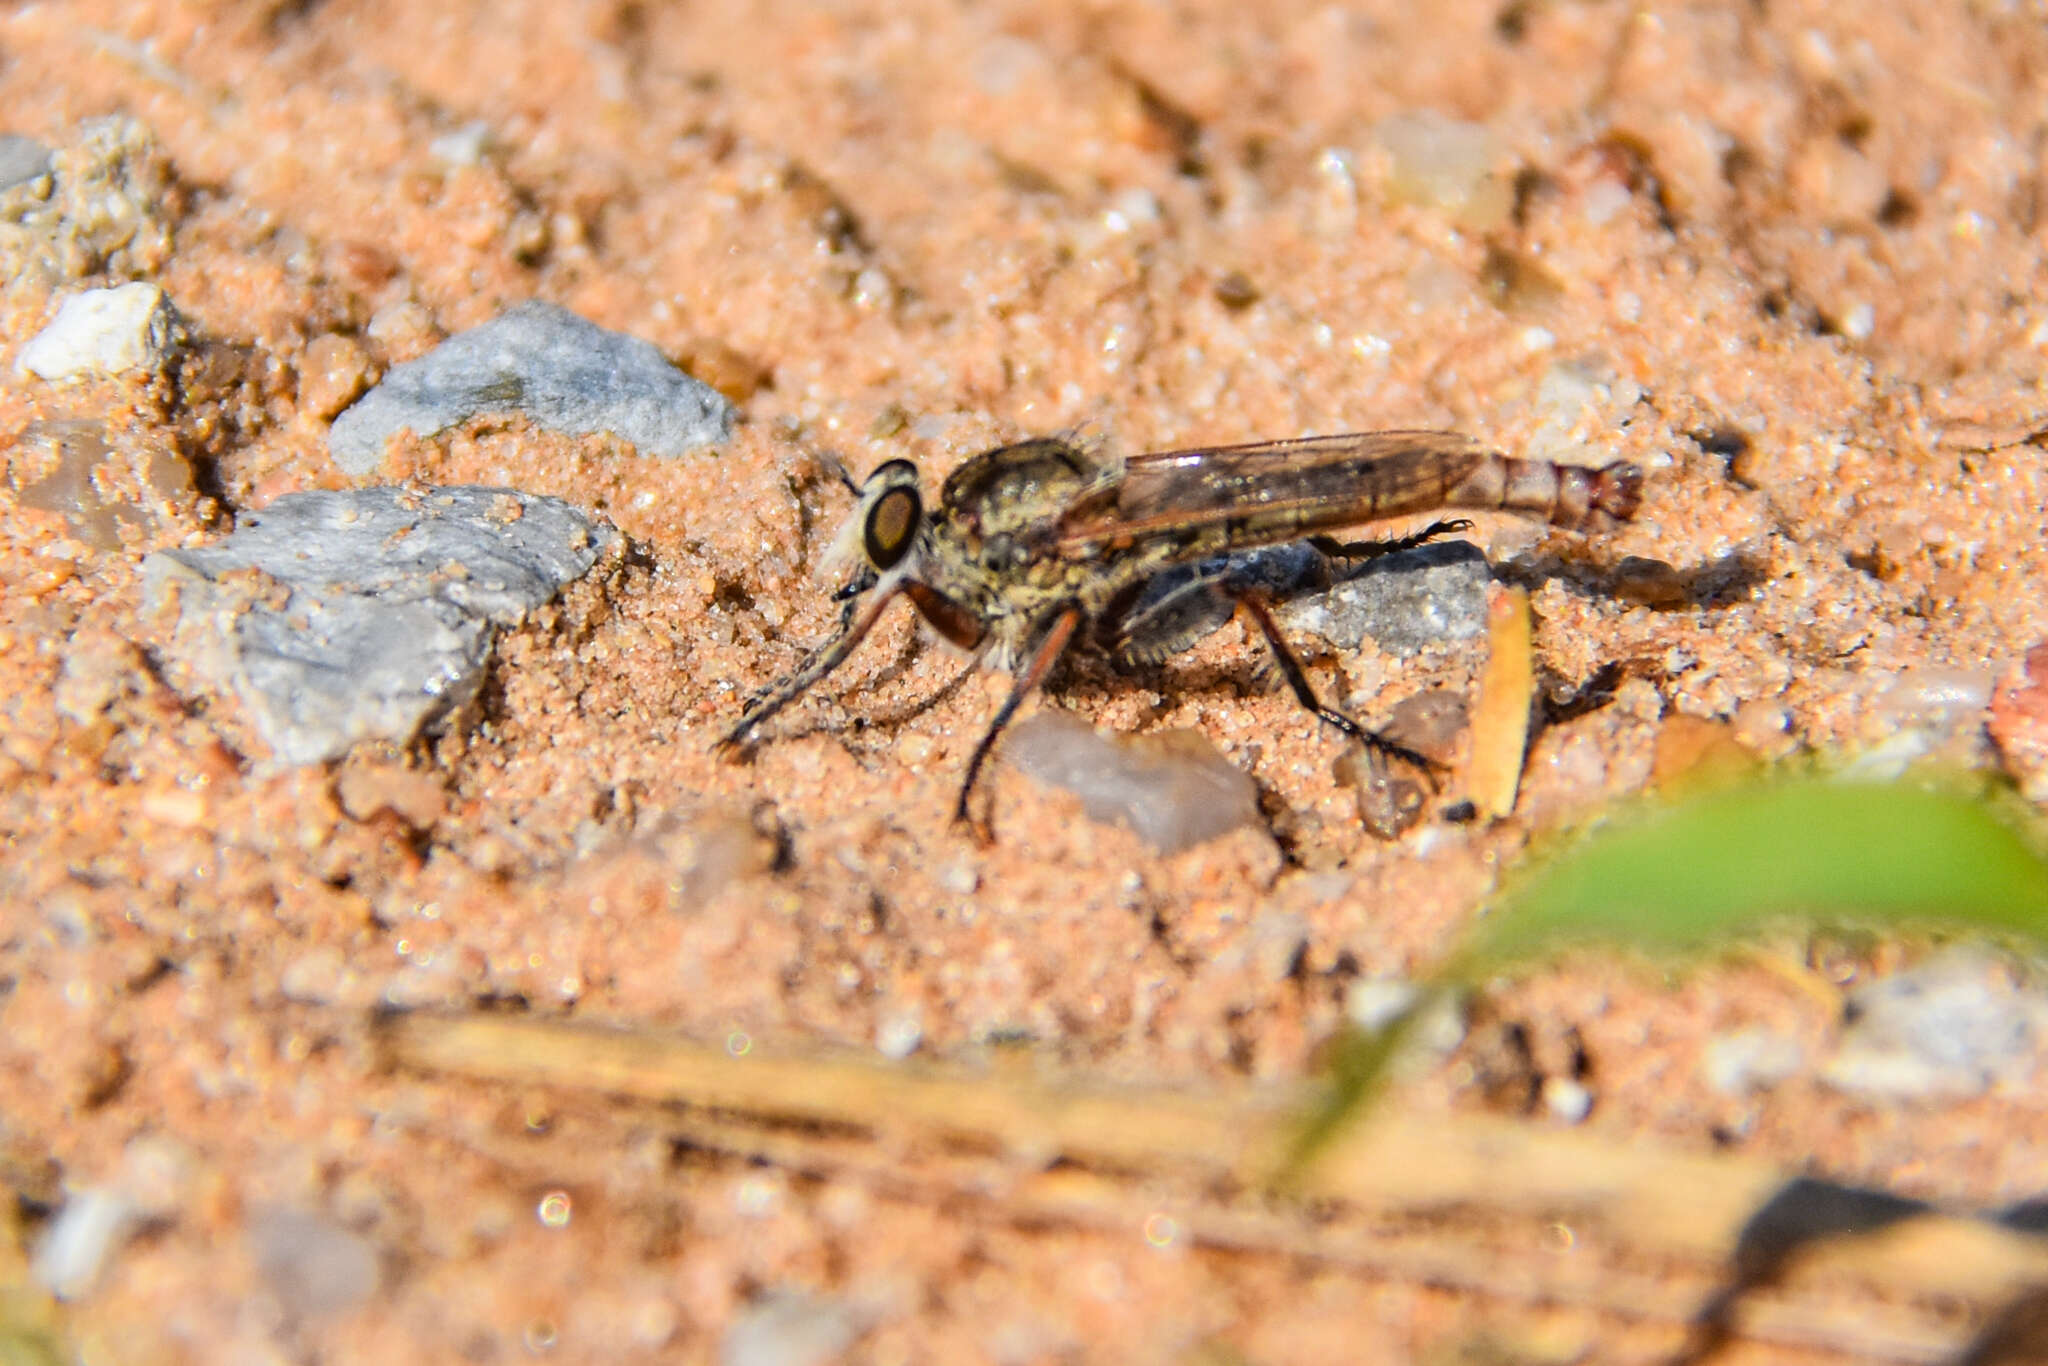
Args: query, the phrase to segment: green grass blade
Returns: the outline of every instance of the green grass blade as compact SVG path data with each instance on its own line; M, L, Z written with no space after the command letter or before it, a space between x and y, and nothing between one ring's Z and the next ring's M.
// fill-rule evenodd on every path
M1623 815L1550 857L1524 863L1465 949L1436 974L1435 992L1475 985L1506 967L1570 948L1608 946L1665 957L1711 949L1767 925L1791 922L1923 927L2048 943L2048 860L1981 798L1931 787L1800 778L1719 790ZM1413 1022L1413 1012L1377 1034L1355 1033L1336 1042L1327 1096L1305 1120L1278 1181L1289 1185L1337 1131L1372 1104Z
M1617 822L1520 878L1506 892L1453 972L1466 980L1515 961L1576 944L1606 943L1658 953L1695 950L1726 941L1770 922L1797 918L1880 925L1910 923L2048 940L2048 863L1980 799L1936 789L1807 779L1714 792Z

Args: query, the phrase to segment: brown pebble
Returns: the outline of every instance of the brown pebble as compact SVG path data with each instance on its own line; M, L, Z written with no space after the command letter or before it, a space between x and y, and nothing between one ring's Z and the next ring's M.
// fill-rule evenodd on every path
M744 402L760 390L773 387L773 374L770 368L720 341L702 338L685 345L674 359L678 367L735 403Z
M1371 834L1383 840L1393 840L1418 823L1424 811L1425 795L1421 782L1394 772L1393 762L1377 749L1348 746L1332 768L1337 781L1354 790L1360 821Z
M2034 645L1994 692L1990 706L1989 732L2004 766L2029 801L2048 804L2048 640Z
M1386 737L1440 764L1450 764L1455 746L1469 723L1469 709L1463 697L1447 688L1428 689L1404 700L1393 708L1382 731Z
M299 369L299 403L301 411L320 420L330 420L356 399L367 388L371 367L371 359L366 349L353 338L328 332L313 339L302 353Z
M1678 780L1708 779L1747 772L1755 766L1755 755L1739 741L1734 727L1727 722L1676 714L1667 717L1657 733L1651 776L1652 786L1662 787Z
M344 810L355 820L367 822L383 811L390 810L413 829L428 830L445 814L447 793L435 776L394 764L351 762L343 767L337 783L337 795Z
M1674 567L1660 560L1630 555L1619 562L1614 571L1613 592L1625 601L1659 610L1682 607L1690 603L1691 595L1683 578Z
M359 288L375 289L389 282L399 272L399 263L391 254L375 244L359 241L346 241L333 252L332 265L334 271Z
M1245 308L1258 301L1261 296L1257 286L1242 272L1233 270L1217 279L1213 286L1214 297L1226 307L1235 310Z

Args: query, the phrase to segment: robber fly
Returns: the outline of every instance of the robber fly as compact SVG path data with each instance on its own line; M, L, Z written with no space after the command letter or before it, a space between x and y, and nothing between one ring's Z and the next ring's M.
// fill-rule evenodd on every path
M1100 459L1064 439L1036 438L977 454L945 478L936 507L926 506L916 465L901 459L882 464L858 485L841 473L859 501L834 548L859 567L835 596L843 605L837 631L794 674L755 697L720 746L732 752L750 745L760 726L845 661L896 598L904 596L941 637L1013 674L1013 685L969 758L954 814L966 822L972 790L1001 731L1066 651L1081 647L1123 662L1152 662L1185 647L1241 610L1265 638L1282 676L1302 706L1353 739L1429 770L1429 763L1319 700L1273 617L1270 586L1253 566L1258 550L1301 541L1328 557L1363 558L1409 548L1470 527L1464 520L1438 521L1412 536L1340 544L1321 532L1445 508L1505 509L1533 514L1566 529L1603 530L1634 516L1642 473L1626 461L1591 469L1504 457L1463 436L1435 431L1378 431Z

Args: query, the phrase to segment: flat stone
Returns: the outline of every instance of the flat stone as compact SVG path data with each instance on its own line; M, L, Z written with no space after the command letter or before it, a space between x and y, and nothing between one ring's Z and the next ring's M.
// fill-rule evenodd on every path
M1103 735L1073 714L1049 708L1014 726L1002 747L1005 759L1034 779L1078 794L1090 819L1127 825L1162 853L1175 853L1259 820L1256 785L1197 732L1183 731L1155 737L1115 738Z
M237 696L277 764L294 765L334 760L363 739L402 743L464 711L477 689L498 628L515 624L593 566L617 534L562 500L505 489L458 487L422 491L382 487L292 494L245 518L235 533L215 546L159 552L144 561L145 593L154 608L175 597L179 609L172 650L204 685Z
M1849 1019L1838 1052L1822 1069L1822 1078L1837 1089L1880 1100L1907 1101L1972 1097L2002 1086L2031 1086L2048 1040L2048 992L2016 982L2009 964L1988 950L1960 946L1940 953L1912 968L1858 989L1849 1000Z
M787 1288L774 1288L735 1312L720 1342L717 1357L722 1366L823 1366L839 1359L863 1332L859 1315L842 1302Z
M363 1304L376 1292L382 1273L376 1249L362 1238L322 1216L289 1208L260 1211L250 1222L247 1232L252 1258L273 1295L293 1318L305 1319L342 1314Z
M1443 541L1376 558L1326 590L1282 602L1277 614L1284 627L1313 633L1340 650L1355 650L1367 639L1395 656L1410 656L1435 643L1471 639L1484 634L1487 616L1486 590L1491 574L1483 553L1466 541Z
M610 432L652 455L670 457L729 438L734 411L721 394L674 367L650 342L600 327L555 304L535 299L516 306L492 321L449 338L422 357L394 367L379 384L335 418L329 436L330 455L350 475L368 474L382 462L387 441L402 429L426 438L481 414L523 415L542 428L578 435Z

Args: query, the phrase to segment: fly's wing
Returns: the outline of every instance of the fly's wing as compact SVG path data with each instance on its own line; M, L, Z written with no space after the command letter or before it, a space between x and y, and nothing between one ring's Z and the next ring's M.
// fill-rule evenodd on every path
M1063 551L1078 555L1175 534L1185 534L1205 552L1220 547L1242 548L1296 539L1315 532L1445 507L1446 495L1493 454L1468 437L1438 431L1378 431L1148 454L1127 459L1111 500L1103 496L1077 502L1063 516L1057 543Z

